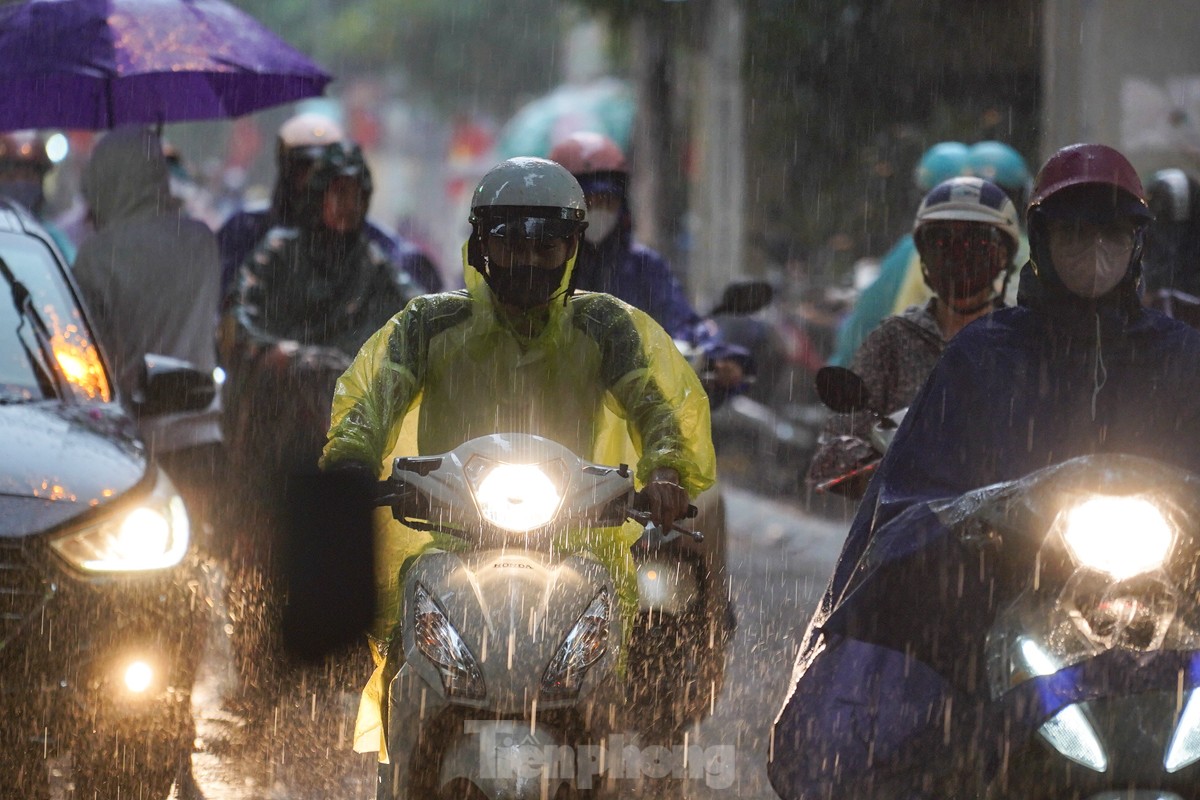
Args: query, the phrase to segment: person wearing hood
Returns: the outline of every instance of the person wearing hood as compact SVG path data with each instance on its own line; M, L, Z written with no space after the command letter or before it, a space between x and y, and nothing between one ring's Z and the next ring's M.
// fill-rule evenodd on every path
M97 143L82 175L82 192L95 231L80 246L73 267L74 277L109 362L123 403L138 398L145 355L156 354L184 360L207 374L215 369L215 309L220 295L216 238L207 226L186 216L171 196L167 165L157 133L145 128L130 126L111 131ZM215 497L223 470L223 453L218 400L205 410L142 418L138 426L151 454L164 466L184 495L196 528L205 527L216 516Z
M315 470L325 440L336 381L367 338L421 291L386 255L364 230L373 179L359 148L334 142L318 156L298 194L293 226L272 228L241 267L219 334L222 362L228 372L224 396L224 429L229 451L234 501L244 510L228 544L232 574L230 602L240 623L234 628L233 641L238 680L229 708L262 721L261 710L284 685L279 658L263 658L263 653L278 655L277 602L285 593L281 562L290 488L297 476Z
M296 226L302 216L304 186L313 167L331 145L338 144L344 148L353 147L339 124L322 114L304 112L287 119L279 129L276 144L276 180L268 208L244 208L235 212L222 224L217 233L221 257L221 282L223 299L236 289L237 271L271 228ZM371 241L414 282L425 291L441 291L442 281L437 269L419 247L395 233L385 230L372 221L366 221L366 230Z
M581 185L587 201L589 222L579 249L576 267L576 289L610 294L647 313L674 338L701 348L713 365L713 386L709 389L714 408L729 394L741 389L754 366L748 350L722 341L716 323L704 320L693 308L663 255L634 239L632 213L628 197L629 171L625 155L612 139L597 132L583 131L570 134L552 148L548 158L566 167Z
M358 147L333 143L317 158L300 190L291 226L272 228L242 266L220 328L221 359L229 374L225 389L225 425L234 467L245 481L278 488L280 472L314 468L324 443L334 382L365 340L421 290L402 272L370 238L364 226L373 186L371 174Z
M185 215L170 194L168 167L158 135L148 129L124 126L105 135L96 146L82 176L82 192L95 231L80 247L72 270L110 362L122 397L127 403L137 397L144 356L156 353L186 361L207 374L216 367L215 332L219 285L216 241L209 228ZM142 421L143 434L152 452L160 456L176 451L213 447L221 441L218 416L210 410Z
M418 297L369 339L338 383L322 469L356 469L375 479L383 473L388 455L440 454L481 435L507 432L543 435L596 463L626 463L630 450L638 454L635 482L645 493L655 521L666 526L685 515L689 500L713 484L716 477L707 399L696 375L667 334L648 315L605 293L573 292L575 259L586 227L587 206L580 185L562 165L540 158L513 158L485 173L474 193L470 218L472 230L464 250L466 290ZM385 638L394 622L400 589L399 566L434 543L430 535L391 524L384 538L388 552L378 559L382 617L374 635ZM616 580L621 606L627 617L636 610L636 589L628 548L642 531L635 525L584 545L606 563ZM355 747L363 752L379 749L385 667L395 670L399 647L391 661L382 665L364 694Z
M933 508L937 502L1087 454L1116 453L1152 458L1197 473L1200 466L1200 332L1141 305L1139 294L1143 240L1151 216L1140 180L1130 163L1116 149L1098 144L1076 144L1055 152L1037 173L1027 214L1031 258L1022 270L1018 306L996 311L953 338L911 406L860 506L831 579L800 649L791 692L774 726L775 756L767 767L775 790L786 799L831 788L847 797L880 775L871 769L934 725L942 742L942 713L956 697L931 669L913 663L903 652L849 638L828 625L834 610L855 602L851 577L865 569L871 542L926 541L944 528ZM874 693L886 685L890 701ZM869 720L867 731L850 720Z

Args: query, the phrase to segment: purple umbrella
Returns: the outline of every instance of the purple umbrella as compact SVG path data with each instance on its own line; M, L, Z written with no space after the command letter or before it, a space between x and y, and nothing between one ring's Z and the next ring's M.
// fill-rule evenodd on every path
M127 123L160 123L235 117L268 107L322 94L331 76L251 17L221 0L30 0L0 7L0 130L31 128L104 129Z

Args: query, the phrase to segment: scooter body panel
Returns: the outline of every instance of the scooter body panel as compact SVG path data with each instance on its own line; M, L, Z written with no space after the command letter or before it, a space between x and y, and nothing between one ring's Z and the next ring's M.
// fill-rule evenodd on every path
M483 699L450 699L457 704L507 714L531 713L535 701L543 711L576 703L574 698L540 700L541 681L548 665L593 599L603 588L614 598L609 626L609 646L601 660L590 668L579 693L584 696L596 679L611 670L620 636L620 622L610 576L598 560L582 554L561 558L552 554L517 549L431 553L419 559L406 576L403 635L406 660L435 691L445 694L438 669L421 651L415 642L413 619L416 586L423 585L440 604L481 667L487 692Z

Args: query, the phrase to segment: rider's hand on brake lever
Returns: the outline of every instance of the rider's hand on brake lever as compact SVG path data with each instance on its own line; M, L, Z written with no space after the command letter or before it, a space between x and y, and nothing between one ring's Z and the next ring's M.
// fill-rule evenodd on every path
M679 484L679 475L676 470L668 468L659 468L652 473L649 481L642 492L647 504L653 522L664 530L669 531L675 522L686 517L688 510L689 498L686 491Z

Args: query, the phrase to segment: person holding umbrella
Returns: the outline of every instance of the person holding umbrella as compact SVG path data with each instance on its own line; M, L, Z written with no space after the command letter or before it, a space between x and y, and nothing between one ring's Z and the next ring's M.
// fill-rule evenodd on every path
M216 239L206 226L183 213L170 193L168 168L159 137L149 129L129 125L106 134L97 145L82 175L82 192L95 232L80 245L73 271L111 361L120 394L128 403L137 397L144 356L152 353L181 359L208 373L216 367L214 310L219 294ZM215 457L221 438L217 416L206 411L175 415L155 422L153 430L142 430L152 451L161 460L183 459L184 451L206 462Z
M215 304L220 293L216 241L208 226L185 215L170 194L168 169L158 135L145 128L129 125L106 134L95 148L82 176L82 193L96 231L81 244L72 270L108 356L121 397L128 403L136 397L144 357L150 353L180 358L209 373L215 368ZM140 430L150 450L169 473L203 527L214 518L217 480L223 472L223 451L215 400L211 408L143 419ZM186 783L193 782L190 773L180 777Z

